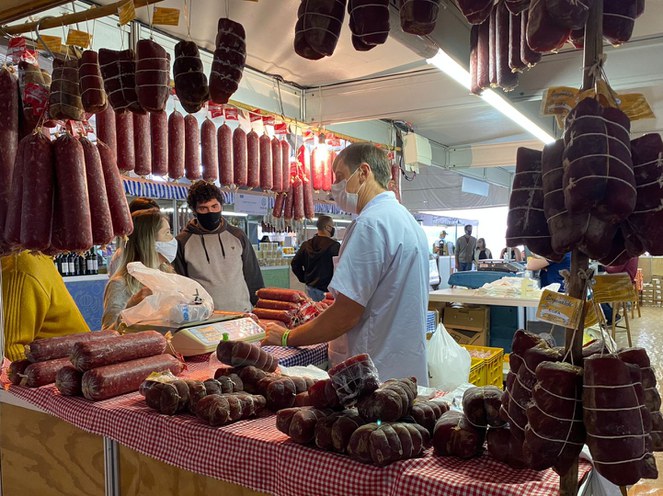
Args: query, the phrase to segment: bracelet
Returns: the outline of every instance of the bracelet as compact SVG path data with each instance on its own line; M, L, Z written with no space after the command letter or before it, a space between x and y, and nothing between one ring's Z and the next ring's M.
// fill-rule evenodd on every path
M289 346L287 344L287 340L290 333L290 331L288 328L283 334L281 340L281 346L285 347Z

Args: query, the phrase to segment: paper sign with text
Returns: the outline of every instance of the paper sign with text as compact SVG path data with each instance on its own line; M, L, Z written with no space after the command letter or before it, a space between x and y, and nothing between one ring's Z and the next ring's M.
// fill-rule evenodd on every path
M177 26L179 23L180 10L176 8L155 7L153 15L152 23L155 25L166 25Z
M128 0L127 2L118 7L118 14L120 21L120 25L124 25L127 24L136 18L135 6L134 5L133 0Z
M628 302L636 299L635 289L629 275L625 273L618 273L616 274L606 274L596 275L594 278L595 283L592 288L594 300L599 303Z
M61 37L57 36L45 35L41 35L41 40L38 41L37 48L41 50L47 48L53 52L60 52L62 41Z
M77 46L83 48L87 48L90 46L92 37L89 33L82 31L74 29L70 29L67 36L66 45L73 46Z
M555 292L548 290L544 290L542 294L536 314L537 319L567 328L573 329L578 326L582 308L583 301L564 294Z

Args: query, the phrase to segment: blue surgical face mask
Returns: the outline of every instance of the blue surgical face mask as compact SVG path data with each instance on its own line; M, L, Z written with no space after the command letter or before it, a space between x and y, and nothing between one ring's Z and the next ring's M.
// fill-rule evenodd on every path
M334 199L340 209L350 214L356 214L358 213L357 209L358 203L359 192L363 186L363 183L355 194L347 192L346 188L348 181L361 169L357 168L349 178L341 180L338 183L332 184L331 190Z

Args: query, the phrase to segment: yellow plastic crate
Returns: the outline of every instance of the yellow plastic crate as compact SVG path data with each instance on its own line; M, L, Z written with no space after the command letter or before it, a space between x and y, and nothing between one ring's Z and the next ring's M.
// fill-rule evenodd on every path
M493 385L502 388L503 384L503 360L504 350L501 348L496 348L480 346L466 345L462 346L469 351L472 358L472 363L474 366L474 359L482 360L481 367L481 375L478 383L473 383L478 386ZM484 358L480 358L472 356L473 352L488 355ZM472 367L469 375L472 376Z
M485 363L484 359L475 358L471 358L471 365L468 382L476 386L480 386L484 375Z

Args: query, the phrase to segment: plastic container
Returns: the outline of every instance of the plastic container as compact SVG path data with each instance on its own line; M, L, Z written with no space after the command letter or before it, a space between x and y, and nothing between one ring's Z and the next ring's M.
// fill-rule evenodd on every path
M484 371L484 359L471 358L471 364L468 382L476 386L480 386L483 379Z
M482 386L491 385L502 388L503 384L503 362L504 350L501 348L467 345L462 345L470 354L472 358L472 364L470 374L472 378L472 370L476 360L480 360L480 377L478 383L472 382L478 386ZM485 357L478 357L477 354L486 355Z

